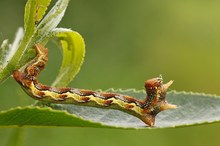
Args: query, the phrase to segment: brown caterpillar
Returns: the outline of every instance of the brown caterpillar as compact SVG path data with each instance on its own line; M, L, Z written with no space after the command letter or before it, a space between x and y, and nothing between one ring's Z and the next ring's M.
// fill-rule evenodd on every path
M74 88L60 88L52 87L38 83L37 77L42 69L43 70L48 60L48 52L47 48L45 48L40 44L36 44L35 47L37 51L37 55L29 65L22 71L16 70L13 74L14 79L18 82L29 95L35 99L43 101L55 103L70 104L89 106L103 108L108 108L120 110L137 117L149 126L153 126L155 122L155 116L161 111L172 108L176 108L176 105L168 104L165 98L168 87L174 82L170 81L164 85L161 77L150 79L145 82L145 86L147 95L144 100L139 100L131 96L113 93L100 92L96 92L91 90L80 89Z

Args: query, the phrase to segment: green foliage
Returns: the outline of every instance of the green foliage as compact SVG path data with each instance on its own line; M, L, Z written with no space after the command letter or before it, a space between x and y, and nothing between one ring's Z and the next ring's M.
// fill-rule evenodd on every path
M33 33L33 31L35 28L35 23L41 22L40 21L43 17L46 11L49 4L50 4L51 0L30 0L28 1L27 1L25 9L24 20L24 27L26 32Z
M57 77L53 84L55 86L66 86L77 75L84 60L85 46L82 36L76 32L69 29L61 28L56 28L63 16L70 0L58 0L52 9L44 16L47 9L50 3L50 0L28 0L25 8L24 23L24 28L19 28L14 41L10 46L7 40L2 42L0 53L0 84L11 75L13 71L21 67L28 62L35 56L35 52L33 49L33 45L37 43L41 43L45 45L50 39L55 37L58 43L57 44L62 48L63 60ZM15 108L0 112L0 126L24 126L28 125L35 126L62 126L85 127L100 127L123 128L149 129L142 122L135 118L119 111L107 110L86 107L82 107L71 105L55 105L57 104L46 105L40 103L34 106L16 107ZM155 128L161 128L176 127L208 123L219 122L218 115L220 100L218 97L200 94L170 92L168 95L168 101L178 106L178 108L174 110L169 110L161 113L157 116ZM109 91L130 95L139 98L145 97L145 93L141 91L129 90L124 91L118 90Z
M0 83L1 83L11 75L13 71L19 68L29 61L34 57L28 53L29 50L33 48L34 44L40 43L45 44L46 44L50 37L50 33L54 30L61 20L63 16L69 1L70 0L58 0L57 2L40 23L38 21L42 18L44 14L49 3L49 1L47 2L42 2L45 0L32 1L34 0L29 0L27 3L25 11L25 21L24 19L25 29L25 33L20 43L12 49L9 50L13 50L12 55L12 57L7 59L3 60L3 64L2 69L0 73ZM0 62L2 62L2 58L0 58ZM37 26L36 23L39 23Z
M81 35L78 33L69 29L59 28L53 30L52 35L56 36L61 45L63 55L63 59L62 64L57 77L52 86L56 86L63 87L67 85L68 85L69 82L71 82L79 71L82 64L84 60L85 50L85 46L84 41Z

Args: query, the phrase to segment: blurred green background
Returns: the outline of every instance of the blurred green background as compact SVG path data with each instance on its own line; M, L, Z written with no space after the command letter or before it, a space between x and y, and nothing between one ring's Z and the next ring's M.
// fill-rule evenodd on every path
M80 72L70 86L80 88L97 89L120 88L125 89L130 88L143 89L143 84L145 80L162 74L166 83L170 79L176 80L171 89L179 91L186 91L201 92L220 95L219 84L220 86L220 56L220 1L212 0L135 0L71 0L65 16L59 26L72 29L77 31L84 37L86 44L86 54L85 61ZM30 128L22 128L21 137L24 137L24 146L54 145L52 146L87 145L93 146L102 145L108 146L137 145L159 145L168 146L175 145L204 146L209 145L216 146L220 146L219 136L220 124L215 124L173 129L149 130L119 130L105 129L83 128L38 128L34 127ZM23 17L25 0L0 0L0 42L4 39L9 38L11 42L18 27L23 25ZM35 102L22 92L20 88L12 78L0 85L0 110L5 110L18 105L25 105ZM59 51L54 44L50 42L47 46L49 49L49 63L46 69L41 75L40 80L44 83L50 84L55 78L61 59ZM15 138L19 128L0 128L0 146L5 146L14 135Z

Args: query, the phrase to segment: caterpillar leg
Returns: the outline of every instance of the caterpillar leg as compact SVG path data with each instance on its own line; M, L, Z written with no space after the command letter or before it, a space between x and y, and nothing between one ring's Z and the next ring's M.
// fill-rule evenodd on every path
M116 109L122 111L137 117L149 126L153 126L155 122L155 117L159 112L167 109L176 108L176 105L168 104L166 100L166 93L168 88L173 82L173 80L163 85L163 81L161 77L150 79L145 82L146 93L147 93L145 100L139 100L131 96L114 93L98 92L90 90L81 89L73 88L58 88L52 87L38 83L37 77L42 69L43 70L48 60L48 50L40 44L36 44L35 47L37 51L37 55L30 64L26 67L24 71L20 71L18 70L14 71L13 75L14 79L18 82L29 95L35 99L48 102L66 104L72 104L86 106L90 106L94 107Z

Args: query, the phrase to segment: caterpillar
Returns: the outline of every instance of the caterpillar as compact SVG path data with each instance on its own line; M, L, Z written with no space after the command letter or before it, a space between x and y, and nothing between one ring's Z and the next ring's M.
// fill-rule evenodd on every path
M145 83L146 92L147 94L145 100L139 100L131 96L114 93L102 92L98 92L90 90L81 89L75 88L60 88L47 86L42 84L38 82L37 78L39 74L45 67L48 60L48 51L45 47L40 44L37 44L34 46L37 52L37 56L29 63L25 69L21 70L14 70L13 75L14 79L19 83L26 93L35 99L46 102L56 103L63 104L70 104L103 108L116 109L125 112L134 116L138 118L143 121L146 125L150 126L154 126L155 122L155 118L157 114L161 111L168 109L176 108L176 105L170 104L165 100L167 89L173 82L172 80L165 84L164 85L162 77L159 77L147 80Z

